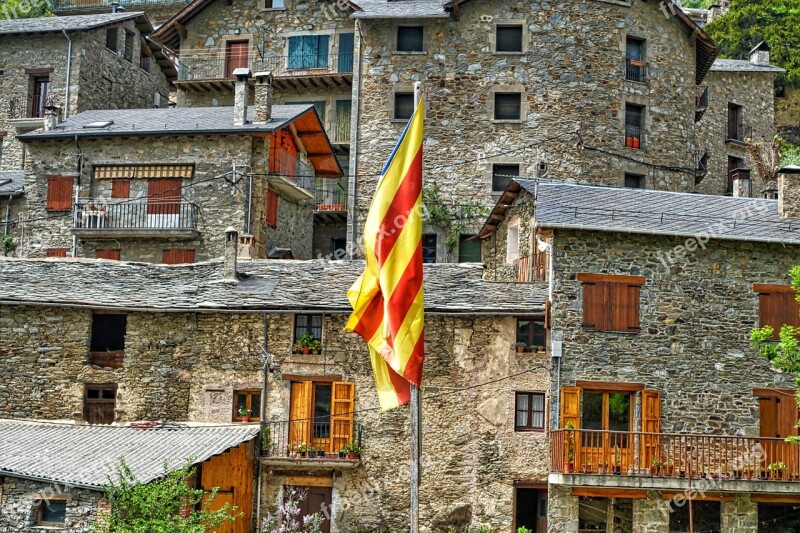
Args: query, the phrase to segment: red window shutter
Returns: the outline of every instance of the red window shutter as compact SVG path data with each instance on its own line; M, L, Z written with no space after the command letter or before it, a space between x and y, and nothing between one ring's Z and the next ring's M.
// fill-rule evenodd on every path
M121 259L121 249L98 249L94 252L97 259L115 260L118 261Z
M71 210L73 193L74 177L66 176L47 176L47 190L46 209L49 211L67 211Z
M182 180L169 178L148 179L148 203L147 214L179 214L180 210L181 192Z
M111 198L129 198L130 194L130 180L116 179L112 181Z
M267 189L266 208L266 224L270 227L274 228L277 227L278 219L278 207L279 197L278 193L270 189Z
M68 248L49 248L45 250L45 257L50 257L57 258L66 257L69 250Z
M164 264L180 264L195 263L195 249L167 249L163 251L162 262Z

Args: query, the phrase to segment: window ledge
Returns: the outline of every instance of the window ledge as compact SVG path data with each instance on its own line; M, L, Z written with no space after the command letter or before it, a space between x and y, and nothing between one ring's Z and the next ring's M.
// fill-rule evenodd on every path
M627 335L636 335L640 333L642 329L635 331L625 331L605 330L601 330L595 329L590 327L582 326L583 331L598 333L614 334Z
M263 10L261 11L274 11L278 12L282 11L286 11L286 7L269 8L265 7L261 9Z
M500 56L504 55L513 56L524 56L527 52L523 50L524 51L494 51L493 50L492 55L496 55Z
M391 123L396 124L404 124L408 122L411 118L410 116L409 118L405 119L395 118L391 118L390 121Z
M392 54L395 55L428 55L428 51L393 51Z
M495 124L523 124L525 120L519 119L492 119L491 122Z
M648 80L640 81L641 80L636 80L625 78L625 80L623 81L633 83L639 85L644 85L644 86L648 85Z
M542 428L541 429L535 428L516 428L515 426L514 432L517 433L525 433L544 434L546 429Z

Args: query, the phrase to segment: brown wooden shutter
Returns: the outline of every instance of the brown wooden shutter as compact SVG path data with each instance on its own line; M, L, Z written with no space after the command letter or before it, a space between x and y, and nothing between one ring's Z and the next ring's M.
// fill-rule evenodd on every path
M577 387L563 386L561 389L561 400L560 427L564 428L568 422L572 422L575 429L580 429L580 401L581 389Z
M50 257L57 258L66 257L69 250L69 248L49 248L45 250L45 257Z
M267 189L266 198L266 223L269 227L273 228L277 227L278 219L278 209L279 197L278 193L270 189Z
M660 419L661 415L660 402L660 392L655 390L644 390L642 393L642 433L660 434ZM642 441L642 453L644 460L642 464L646 467L650 467L654 458L658 457L660 446L660 437L657 435L644 435Z
M291 383L290 409L289 444L295 443L298 445L304 442L310 444L312 409L312 404L313 382L309 381Z
M111 192L111 198L129 198L130 194L130 180L119 179L115 179L110 183L112 183Z
M583 327L590 330L600 331L605 329L606 321L606 310L607 284L591 282L583 282Z
M632 332L639 331L640 323L639 313L640 303L640 287L637 285L631 285L623 283L613 283L611 289L611 302L613 313L612 323L609 329L613 331L628 332Z
M796 300L796 293L791 286L784 285L755 284L753 290L759 294L759 327L773 326L773 339L778 340L781 326L788 325L796 327L800 326L800 306Z
M345 445L353 441L354 437L354 423L353 419L354 407L354 398L355 384L351 382L332 382L332 388L331 413L332 417L331 424L332 427L331 434L332 447L329 451L333 453L339 452Z
M98 249L94 252L97 259L115 260L118 261L121 259L121 249Z
M67 211L71 210L72 204L73 189L75 177L67 176L47 176L47 190L46 209L50 211Z
M195 263L195 249L167 249L163 251L162 260L162 264L180 264Z
M180 210L181 193L182 179L170 179L158 178L158 179L148 179L148 201L147 214L179 214Z

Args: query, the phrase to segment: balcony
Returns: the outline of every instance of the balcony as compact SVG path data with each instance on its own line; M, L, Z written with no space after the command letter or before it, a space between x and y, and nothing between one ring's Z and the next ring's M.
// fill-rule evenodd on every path
M643 60L631 58L626 58L625 75L625 80L642 83L646 83L646 64Z
M314 214L315 221L326 223L342 222L346 220L348 203L347 185L345 180L327 180L319 179L316 181Z
M745 144L747 140L752 138L752 127L741 124L735 126L728 124L725 131L725 143Z
M235 79L232 73L237 68L248 67L252 72L271 71L274 78L273 84L276 89L293 89L304 91L311 89L348 89L352 87L353 54L341 54L282 56L261 57L256 54L242 60L230 60L219 50L204 50L204 56L195 56L189 55L179 58L177 85L192 90L203 91L209 88L220 90L232 90ZM210 58L208 54L217 54Z
M764 488L764 484L800 482L800 446L787 442L781 438L771 438L692 434L679 434L560 429L552 432L551 461L551 482L573 485L625 487L651 489L685 487L688 480L714 480L720 490L782 491L774 487ZM795 485L788 491L797 491L800 485Z
M702 180L708 173L708 152L704 150L696 153L696 158L697 164L695 170L695 183L699 184Z
M696 86L695 105L695 122L699 121L702 117L708 107L709 99L709 90L707 86Z
M351 138L351 117L347 114L345 117L332 121L325 122L325 129L330 141L334 145L349 145Z
M154 238L193 239L199 236L197 229L198 209L196 205L185 201L110 200L104 199L82 199L73 207L73 219L72 234L82 238Z
M46 106L54 106L53 100L45 95L44 96L34 95L27 98L14 97L8 101L7 116L9 123L20 130L30 130L40 128L44 126L44 115Z
M283 149L272 149L270 153L270 184L294 200L306 202L314 199L314 187L315 173L313 167L288 151Z
M319 417L312 419L303 419L266 423L260 455L262 463L273 467L312 469L344 469L357 467L361 461L360 454L343 454L342 449L348 445L357 444L361 448L363 429L362 424L347 418L331 417Z
M84 14L91 11L104 12L111 12L112 4L117 4L131 11L136 11L133 7L145 9L149 6L156 6L172 4L180 4L184 5L190 3L186 0L53 0L52 7L52 11L61 15L68 14Z

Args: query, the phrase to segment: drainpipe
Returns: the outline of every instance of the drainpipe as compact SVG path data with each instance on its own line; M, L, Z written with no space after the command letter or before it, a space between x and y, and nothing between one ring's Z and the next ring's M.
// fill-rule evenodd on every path
M348 216L350 227L350 246L348 252L348 257L350 261L355 260L355 251L357 247L357 191L358 158L360 114L361 108L360 96L362 80L362 59L363 51L361 27L360 20L356 20L355 25L358 36L358 62L357 73L358 81L354 85L352 96L356 103L356 108L351 121L351 157L348 182L349 210Z
M73 221L75 221L75 210L79 201L80 181L82 169L82 159L83 155L80 147L78 134L74 137L77 150L77 176L74 190L73 213ZM77 256L77 236L73 234L72 241L72 248L71 253L73 258Z
M69 98L70 94L71 72L71 65L72 47L73 43L72 40L66 31L67 30L62 30L62 32L68 41L68 50L66 72L66 87L65 92L64 117L66 119L69 115Z
M257 483L256 524L261 524L262 478L262 473L261 451L263 448L263 442L266 426L266 400L268 389L268 377L271 365L272 356L268 351L268 321L267 314L263 313L263 332L264 336L262 374L262 386L260 408L260 440L256 454L258 465L257 473L258 477Z
M10 210L10 204L12 200L12 195L9 195L7 201L5 217L4 230L4 238L8 234Z

